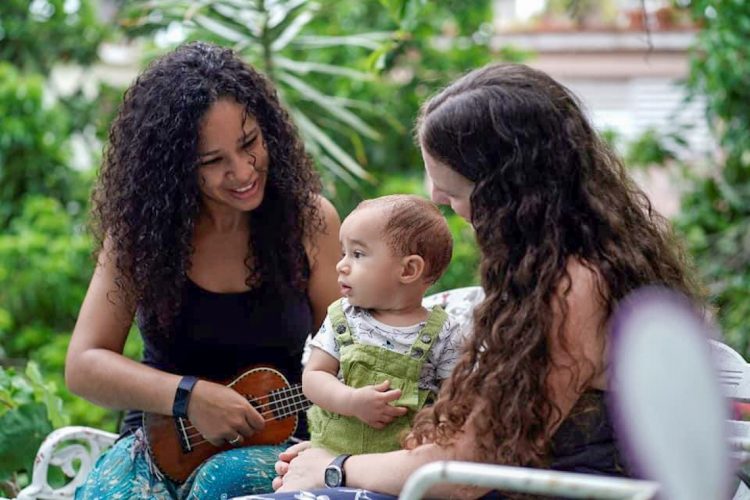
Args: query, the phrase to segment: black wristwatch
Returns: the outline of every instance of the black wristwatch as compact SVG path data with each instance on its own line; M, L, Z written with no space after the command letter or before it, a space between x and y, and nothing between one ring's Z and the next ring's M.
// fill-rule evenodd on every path
M183 376L180 381L174 397L172 412L173 416L181 418L188 418L187 412L190 398L193 389L198 380L196 377L190 376Z
M326 467L324 475L324 482L327 487L332 488L345 486L345 481L346 479L344 469L344 462L352 455L348 454L342 454L338 456Z

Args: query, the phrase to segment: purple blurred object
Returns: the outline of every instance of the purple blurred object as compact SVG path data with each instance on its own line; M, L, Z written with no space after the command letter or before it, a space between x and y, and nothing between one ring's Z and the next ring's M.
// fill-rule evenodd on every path
M636 291L623 300L612 321L612 344L609 350L613 422L630 466L638 476L656 481L661 485L659 498L666 500L702 500L729 497L732 467L728 439L728 406L721 391L708 340L713 332L684 296L663 288L650 287Z

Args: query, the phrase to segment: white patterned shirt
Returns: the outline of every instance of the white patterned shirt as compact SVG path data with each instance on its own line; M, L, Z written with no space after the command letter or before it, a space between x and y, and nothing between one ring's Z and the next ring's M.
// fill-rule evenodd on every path
M355 341L365 345L370 345L386 349L401 354L407 354L426 321L413 325L402 327L386 325L372 317L368 310L351 305L345 297L342 303L343 312ZM453 316L448 315L437 338L433 343L420 373L419 388L437 392L442 381L449 377L458 359L467 329L463 329ZM338 360L340 359L340 347L328 315L320 329L311 342L311 346L321 349ZM339 367L338 378L343 381L343 373Z

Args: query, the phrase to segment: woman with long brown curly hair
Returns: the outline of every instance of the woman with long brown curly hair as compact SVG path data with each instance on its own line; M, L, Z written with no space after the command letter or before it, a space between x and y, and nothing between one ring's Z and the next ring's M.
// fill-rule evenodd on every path
M493 64L465 75L423 105L416 131L435 203L449 205L473 225L482 256L480 272L486 298L474 310L474 331L451 378L443 387L435 405L420 412L403 450L386 454L353 456L345 461L343 485L397 495L407 478L417 467L434 460L455 459L614 475L626 475L608 419L603 394L607 387L606 352L608 321L619 300L641 285L660 284L696 297L697 286L688 275L686 260L665 219L653 211L647 198L628 177L623 166L589 124L574 95L547 75L523 65ZM322 487L326 468L334 457L302 444L282 454L275 485L283 490ZM477 497L484 491L443 486L431 493L441 496Z
M301 356L306 336L320 326L329 304L338 297L335 265L339 256L339 219L333 206L320 195L320 183L299 137L270 82L226 48L192 42L153 62L129 88L111 129L104 161L93 196L94 227L99 243L97 264L68 349L65 380L72 391L104 407L127 410L120 440L100 460L84 485L76 492L76 498L218 498L269 490L279 446L239 447L212 457L182 485L161 474L150 460L141 424L143 412L190 418L190 434L217 446L238 445L264 427L264 418L244 396L216 381L228 381L251 365L273 365L293 384L301 381ZM142 364L123 357L123 347L135 316L144 344Z

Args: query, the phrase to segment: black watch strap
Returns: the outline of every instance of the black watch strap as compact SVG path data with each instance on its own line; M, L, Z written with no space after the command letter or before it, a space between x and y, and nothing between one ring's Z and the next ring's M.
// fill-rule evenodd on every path
M346 476L344 470L344 464L351 456L351 454L340 454L327 466L324 482L327 487L341 487L346 485ZM337 481L332 480L331 476L337 476Z
M180 381L175 394L172 410L173 417L187 418L187 413L190 397L193 389L198 380L198 378L191 376L184 376Z

